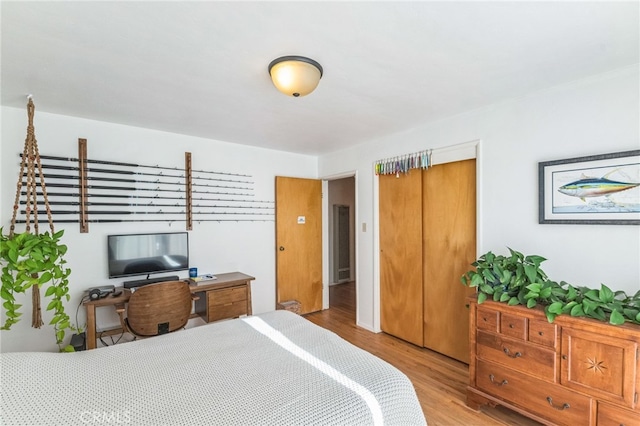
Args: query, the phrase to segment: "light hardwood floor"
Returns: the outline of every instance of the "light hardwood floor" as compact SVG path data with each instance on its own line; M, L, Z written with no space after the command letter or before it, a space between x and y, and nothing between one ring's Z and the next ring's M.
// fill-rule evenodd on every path
M500 407L495 408L487 407L478 412L469 409L466 405L466 387L468 383L468 365L424 348L419 347L384 333L373 333L355 325L355 286L353 282L330 287L330 309L306 315L306 319L334 332L351 343L385 360L406 374L413 383L429 426L446 425L498 425L531 426L540 424L518 414Z

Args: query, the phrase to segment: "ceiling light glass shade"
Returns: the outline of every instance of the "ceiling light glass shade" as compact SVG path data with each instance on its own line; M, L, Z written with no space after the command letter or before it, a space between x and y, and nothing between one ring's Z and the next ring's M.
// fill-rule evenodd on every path
M313 91L317 86L322 76L323 72L322 66L317 62L311 59L300 56L285 56L273 60L269 65L269 72L273 83L279 91L289 96L298 97L307 95Z

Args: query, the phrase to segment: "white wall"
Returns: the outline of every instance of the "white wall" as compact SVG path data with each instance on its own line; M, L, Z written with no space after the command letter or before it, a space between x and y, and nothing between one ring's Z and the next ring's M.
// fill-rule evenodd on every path
M262 149L145 129L45 113L36 110L34 123L40 154L75 158L78 154L77 139L85 137L88 141L88 158L95 159L184 168L184 152L191 152L193 168L253 175L256 199L273 201L275 175L317 178L317 158L313 157ZM263 222L194 222L193 231L189 231L191 264L203 272L218 273L240 271L256 277L252 285L253 312L258 313L275 309L275 226L273 221ZM89 224L89 233L80 234L78 224L56 225L56 230L65 229L64 241L69 249L66 259L72 271L70 282L71 301L66 305L74 323L76 308L85 289L93 286L107 284L121 285L123 279L108 279L106 261L106 238L107 234L162 231L169 232L185 230L184 223L158 223ZM0 224L8 231L19 166L19 153L23 150L27 121L26 110L2 107L2 129L0 190ZM22 310L24 320L7 331L0 331L1 351L57 350L52 328L45 325L40 331L30 328L31 301L26 296ZM100 308L98 312L98 324L107 327L119 323L111 309ZM80 308L77 323L84 326L84 309ZM46 325L50 316L45 312L43 316ZM186 277L187 271L180 271L179 276ZM17 231L25 230L18 225Z
M480 139L478 217L479 255L489 250L506 254L507 246L528 254L538 254L549 258L542 266L552 279L565 280L573 284L597 287L602 282L615 289L633 293L640 290L640 228L635 226L575 225L539 225L537 215L537 162L635 149L640 149L639 71L633 67L515 99L392 135L349 149L316 158L143 129L43 113L36 110L35 127L41 153L76 157L78 138L88 138L88 158L182 166L185 151L192 152L194 167L207 169L212 164L229 172L246 173L255 176L257 197L272 199L275 174L311 178L356 175L356 273L358 306L357 323L371 330L379 330L379 289L375 189L373 162L384 157L458 144ZM190 234L192 261L202 271L220 272L237 270L256 276L253 286L253 308L256 313L272 310L275 302L274 222L240 223L196 223ZM70 247L67 259L72 270L71 283L72 300L67 306L73 318L83 290L92 286L120 282L107 279L105 256L106 235L112 233L180 230L178 225L144 224L131 225L91 224L89 234L80 234L77 224L56 227L65 230L65 242ZM22 150L26 129L26 110L2 107L2 143L0 147L0 224L8 227L18 171L18 153ZM1 351L32 350L56 350L51 327L36 330L29 328L30 301L24 300L24 319L10 331L0 331ZM98 322L108 325L116 322L114 315L99 315ZM84 324L84 312L80 308L78 323Z
M357 193L358 216L356 220L358 256L357 270L358 325L379 331L379 260L377 251L377 225L374 221L376 178L373 173L373 161L386 157L419 151L423 149L443 147L480 139L478 217L478 255L490 250L507 255L507 246L527 254L538 254L549 259L541 265L552 279L597 288L603 283L616 290L623 290L631 295L640 289L640 230L639 226L595 225L538 225L538 199L537 162L640 149L640 119L639 74L636 66L532 94L415 128L355 147L321 157L319 161L319 176L329 176L352 170L358 170ZM362 222L367 224L367 232L362 231Z

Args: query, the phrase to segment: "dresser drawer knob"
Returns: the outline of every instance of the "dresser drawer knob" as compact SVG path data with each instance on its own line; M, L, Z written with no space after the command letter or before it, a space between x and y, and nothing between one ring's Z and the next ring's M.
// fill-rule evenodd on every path
M557 410L562 411L570 408L570 405L568 403L564 403L561 407L554 405L552 397L549 396L546 398L550 406Z
M492 374L489 375L490 380L494 385L499 386L503 386L509 383L508 382L506 379L505 379L500 382L499 383L495 381L495 376Z
M506 355L512 358L518 358L522 356L522 353L520 352L516 352L513 354L512 355L509 349L505 347L503 350Z

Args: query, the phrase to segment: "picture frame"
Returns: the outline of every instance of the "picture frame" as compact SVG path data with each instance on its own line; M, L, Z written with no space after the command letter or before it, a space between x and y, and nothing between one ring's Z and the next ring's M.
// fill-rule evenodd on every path
M539 224L596 224L619 225L640 225L640 150L628 151L542 162L538 162L539 194Z

